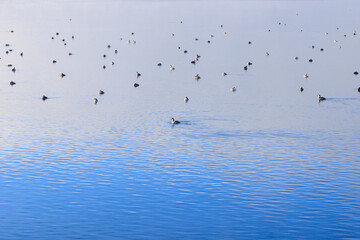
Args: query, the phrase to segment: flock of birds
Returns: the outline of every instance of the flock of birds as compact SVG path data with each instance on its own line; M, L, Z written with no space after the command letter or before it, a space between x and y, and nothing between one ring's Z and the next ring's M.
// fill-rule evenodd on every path
M4 47L9 48L5 51L6 55L10 54L13 50L10 43L6 43ZM189 64L196 64L201 57L198 53L195 57ZM182 123L179 121L171 117L171 124L173 125ZM11 67L11 72L15 73L17 69L11 63L6 66ZM327 99L319 94L317 97L319 102L327 100ZM243 70L247 71L249 67L254 63L248 62L246 66L243 67ZM136 40L128 40L128 44L136 44ZM199 74L196 74L194 77L195 80L199 80L201 78ZM235 86L229 89L231 92L235 92L237 90ZM106 93L102 90L98 90L98 95L102 95ZM169 67L170 72L176 70L171 64ZM44 94L41 99L45 101L49 98ZM136 78L141 77L141 73L136 71ZM141 85L136 82L132 85L137 88ZM189 99L187 96L183 99L185 103L188 103ZM97 104L99 100L95 97L93 100L94 104ZM10 85L13 86L17 83L13 81L10 81ZM67 75L61 72L60 77L63 78ZM304 76L305 79L309 78L309 74L305 73ZM67 45L65 39L62 39L63 45ZM224 77L228 75L228 73L224 72L222 74ZM20 55L22 58L25 54L21 51ZM269 52L265 52L265 56L270 56ZM55 64L58 62L54 59L51 63ZM304 91L304 87L300 87L300 92ZM158 63L157 66L160 67L162 66L162 63ZM355 29L351 35L356 35ZM353 74L357 75L359 74L356 70ZM114 50L114 53L117 54L119 50ZM107 44L107 48L111 49L111 46ZM102 58L106 58L106 54L103 54ZM58 32L54 35L59 36L60 35ZM215 37L211 33L210 38ZM248 45L253 44L249 40ZM185 50L183 51L185 54L189 51ZM309 58L309 62L313 62L313 60ZM103 69L106 69L106 65L103 65ZM195 38L195 42L199 40L198 38ZM357 91L360 93L360 86ZM219 26L223 29L223 24ZM14 33L14 29L9 32ZM133 31L131 34L132 35L136 34ZM73 55L70 51L69 56ZM293 59L298 60L297 56ZM174 37L174 33L172 33L171 36ZM50 38L55 40L54 36ZM337 43L337 40L334 40L334 43ZM180 49L180 46L177 46L178 50ZM324 51L324 49L322 48L319 50ZM225 36L228 32L224 32ZM328 35L327 31L324 35ZM76 37L72 36L71 38L73 39ZM210 39L206 42L210 43ZM114 61L110 64L114 65ZM268 32L272 31L269 28ZM121 37L120 40L124 40ZM338 47L341 48L340 44ZM279 25L282 25L280 22ZM283 24L285 26L287 24ZM339 28L336 29L339 30ZM346 37L346 35L343 36ZM311 47L314 48L314 46Z

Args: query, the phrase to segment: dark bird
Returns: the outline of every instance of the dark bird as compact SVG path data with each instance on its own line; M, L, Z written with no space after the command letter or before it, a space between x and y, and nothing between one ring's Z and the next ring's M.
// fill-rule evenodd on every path
M43 101L47 100L49 98L47 96L43 95L42 98Z
M61 75L61 79L62 78L66 76L64 73L61 73L60 77Z
M318 94L318 101L320 102L326 100L326 98L321 96L322 95Z
M98 93L99 95L103 95L105 92L103 90L99 90Z
M172 123L171 121L172 125L176 124L180 124L180 121L178 121L173 118L171 119Z
M134 87L136 88L140 86L139 85L138 83L134 83Z
M300 89L300 92L303 92L304 90L302 86Z
M11 81L10 84L12 86L16 84L14 81Z

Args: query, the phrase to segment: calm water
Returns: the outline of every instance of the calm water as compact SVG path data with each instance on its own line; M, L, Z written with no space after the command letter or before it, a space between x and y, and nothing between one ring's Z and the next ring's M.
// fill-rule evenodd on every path
M352 73L360 70L360 18L358 1L99 1L17 1L3 0L0 6L0 239L325 239L360 238L360 92L360 78ZM170 120L173 116L182 123L172 127ZM323 102L316 101L318 93L328 98ZM254 64L245 71L241 68L250 61ZM190 64L197 54L201 56L195 65ZM106 92L101 97L96 93L101 89ZM40 99L44 94L50 98L44 102ZM14 74L8 64L15 66L17 70ZM194 78L196 73L202 77L198 82ZM99 98L98 105L93 103L93 97ZM175 66L175 71L169 72L169 65ZM183 100L186 95L190 100L186 105ZM135 82L141 85L137 88L132 87ZM235 85L237 92L229 92ZM137 71L143 75L136 79Z

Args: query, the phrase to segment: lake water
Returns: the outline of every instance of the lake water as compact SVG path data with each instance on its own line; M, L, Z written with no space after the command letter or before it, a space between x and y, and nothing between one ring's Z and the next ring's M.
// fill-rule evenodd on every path
M360 2L355 0L335 1L104 1L97 0L52 1L3 0L0 4L0 239L355 239L360 238L360 95L360 77L352 74L360 69ZM318 103L317 94L324 96L328 99ZM172 117L182 123L171 126ZM195 65L190 63L197 55L201 55ZM98 96L99 89L105 91L105 95ZM251 61L247 71L241 69ZM197 81L193 78L197 73L201 78ZM45 101L40 100L43 95L49 98ZM231 92L230 87L236 87L237 91ZM188 95L189 103L182 101ZM141 84L134 89L134 82Z

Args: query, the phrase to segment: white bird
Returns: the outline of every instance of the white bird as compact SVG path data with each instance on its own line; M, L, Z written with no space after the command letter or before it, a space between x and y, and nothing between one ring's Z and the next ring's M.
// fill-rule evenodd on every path
M97 98L94 98L93 102L94 100L94 104L97 104L98 100Z
M235 92L237 90L235 89L237 88L233 87L229 89L231 90L229 91Z
M170 71L176 70L175 69L171 64L169 70L170 68Z

